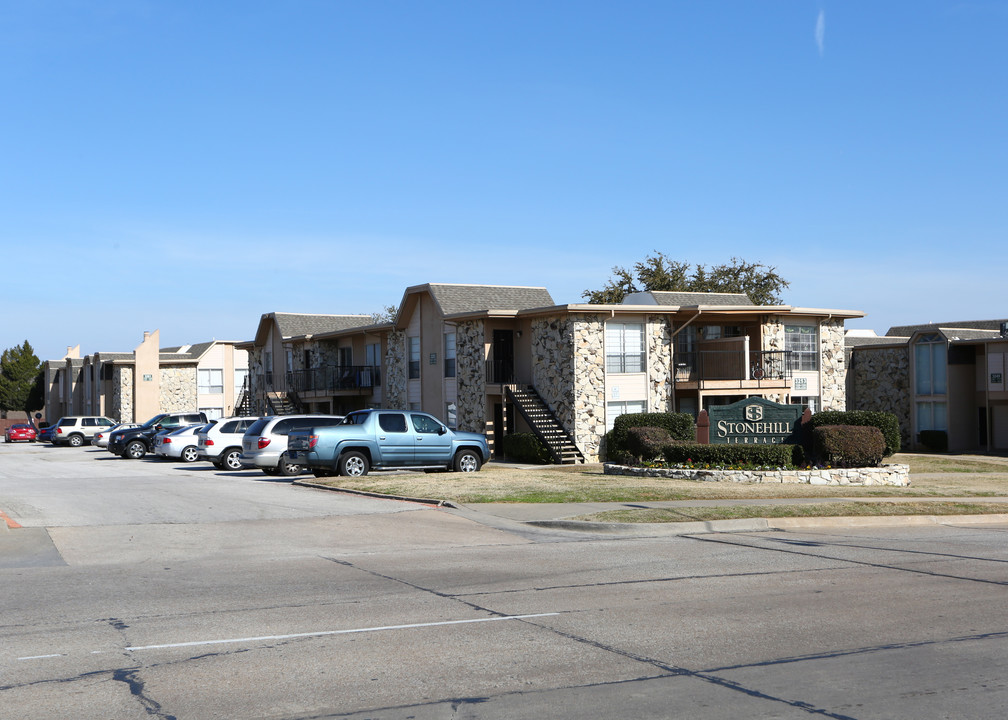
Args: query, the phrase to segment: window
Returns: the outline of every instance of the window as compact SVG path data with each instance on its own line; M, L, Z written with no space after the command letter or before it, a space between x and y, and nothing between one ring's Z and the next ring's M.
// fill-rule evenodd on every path
M791 369L797 371L814 371L818 369L817 330L815 326L785 325L785 350L791 351Z
M915 389L917 395L944 395L947 391L947 380L946 345L938 334L924 335L914 346L914 362Z
M349 367L353 365L353 355L351 346L342 346L338 348L338 362L341 367Z
M387 432L392 432L403 433L407 431L405 416L399 413L379 413L378 421L381 429Z
M628 413L641 413L645 412L645 401L628 401L624 402L620 402L610 402L606 404L606 426L608 431L613 429L615 420L618 416Z
M790 404L794 405L805 406L813 413L818 412L818 402L819 398L816 396L796 396L792 395L790 399Z
M248 375L248 370L245 368L237 368L234 370L235 392L237 396L244 388Z
M444 334L444 377L456 377L456 333L453 332Z
M224 415L223 408L215 407L205 408L201 407L199 411L205 414L206 418L209 420L221 419ZM196 422L201 421L201 419L193 421Z
M446 423L450 429L457 429L457 405L452 402L450 403L446 403Z
M209 394L214 393L218 394L223 393L223 369L198 369L198 393L203 394Z
M425 415L415 414L411 416L413 427L418 433L433 434L437 434L441 431L442 425L432 417Z
M644 327L642 323L615 323L611 322L606 324L605 338L606 346L606 371L610 373L637 373L644 372L644 353L643 349Z
M416 379L420 378L420 338L417 336L408 337L409 360L408 375L409 379Z
M916 403L917 427L917 432L931 430L948 431L947 423L946 402L937 402L923 401Z
M381 363L381 356L380 343L373 343L365 345L365 364L371 367L380 367Z

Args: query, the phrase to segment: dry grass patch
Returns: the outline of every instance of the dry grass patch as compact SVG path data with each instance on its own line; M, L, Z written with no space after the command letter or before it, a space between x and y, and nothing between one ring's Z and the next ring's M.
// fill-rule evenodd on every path
M899 454L889 461L910 464L912 484L908 487L874 486L830 486L730 483L603 475L602 465L553 466L529 466L492 462L477 473L468 474L449 472L428 473L418 472L371 473L363 478L332 477L319 480L320 484L376 493L443 500L459 503L506 503L621 502L675 500L787 498L890 497L961 497L1008 496L1008 459L976 456L940 456ZM937 470L948 463L959 470Z

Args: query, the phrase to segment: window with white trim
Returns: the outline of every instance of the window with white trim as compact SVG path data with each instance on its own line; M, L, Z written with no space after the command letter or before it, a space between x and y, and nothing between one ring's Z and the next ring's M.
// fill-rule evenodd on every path
M408 379L420 379L420 338L417 336L412 336L408 338L409 356Z
M793 371L814 371L818 369L818 355L817 328L812 325L785 325L785 350L791 351L791 367Z
M223 393L223 369L198 369L198 393L203 394L216 394Z
M627 413L643 413L646 409L644 401L617 401L606 403L606 427L607 431L611 431L614 426L615 419L620 416Z
M644 334L644 323L633 323L607 322L605 331L606 353L606 372L611 373L640 373L645 371Z
M444 334L444 376L447 378L456 377L456 333L452 332Z

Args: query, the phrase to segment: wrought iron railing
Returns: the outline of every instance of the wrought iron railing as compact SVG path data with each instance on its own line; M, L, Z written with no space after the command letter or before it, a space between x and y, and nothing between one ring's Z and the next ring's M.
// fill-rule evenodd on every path
M795 361L792 357L792 351L752 351L748 353L741 351L697 351L695 352L679 352L674 355L674 374L676 382L689 382L723 380L732 381L752 380L761 381L779 381L791 379Z
M490 384L514 384L515 380L514 365L513 360L485 360L486 382Z
M311 392L329 392L343 390L363 390L379 387L381 383L381 376L380 367L376 366L332 366L292 371L287 374L288 388L298 393Z

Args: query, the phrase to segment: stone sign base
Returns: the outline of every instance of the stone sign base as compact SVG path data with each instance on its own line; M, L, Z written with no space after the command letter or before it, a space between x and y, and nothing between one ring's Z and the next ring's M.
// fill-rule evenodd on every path
M910 482L908 464L895 464L869 468L851 468L792 470L721 470L674 468L651 468L627 466L605 463L604 474L646 477L662 477L700 481L755 483L764 483L859 486L883 485L908 486Z

